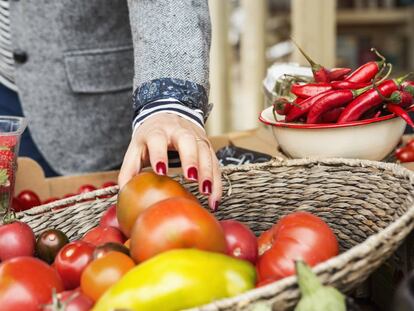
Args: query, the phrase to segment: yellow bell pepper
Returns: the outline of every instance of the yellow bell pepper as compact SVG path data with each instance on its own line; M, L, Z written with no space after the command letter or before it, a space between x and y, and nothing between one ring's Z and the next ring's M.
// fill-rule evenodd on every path
M178 249L162 253L137 266L124 275L122 279L101 296L92 311L112 311L117 309L147 311L168 311L179 310L205 304L217 299L235 296L255 287L256 275L254 266L246 261L235 259L221 254L192 249Z

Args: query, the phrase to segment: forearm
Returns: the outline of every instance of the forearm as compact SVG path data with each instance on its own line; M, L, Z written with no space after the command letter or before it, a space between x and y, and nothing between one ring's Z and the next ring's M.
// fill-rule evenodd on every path
M135 125L139 125L146 116L163 110L179 114L184 117L190 118L195 122L202 125L207 116L209 109L207 96L209 87L208 83L209 67L210 23L207 0L198 1L184 0L177 1L165 0L154 1L138 0L129 0L130 19L134 46L135 61L134 90Z

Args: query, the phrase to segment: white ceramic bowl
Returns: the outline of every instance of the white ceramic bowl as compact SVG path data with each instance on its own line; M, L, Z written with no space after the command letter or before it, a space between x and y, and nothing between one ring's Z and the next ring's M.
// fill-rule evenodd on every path
M381 160L391 153L398 144L405 130L406 124L402 119L393 115L389 115L373 119L358 121L346 124L310 124L284 123L281 116L277 115L276 121L272 111L273 107L269 107L261 112L259 119L260 121L270 126L278 144L284 153L293 158L330 158L334 157L364 159L373 160Z

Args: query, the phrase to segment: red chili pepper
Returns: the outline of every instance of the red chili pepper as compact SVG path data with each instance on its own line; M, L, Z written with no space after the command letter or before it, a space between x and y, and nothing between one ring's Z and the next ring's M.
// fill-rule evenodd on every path
M379 61L372 61L365 64L361 66L348 76L345 79L345 81L360 83L361 82L370 82L376 75L384 65L385 63L385 57L380 54L377 50L373 48L373 49L370 50L373 51L376 55L382 59Z
M294 43L301 53L304 56L311 66L312 71L315 82L328 82L330 81L329 76L329 71L323 66L314 62L304 51L296 42L292 40L293 44Z
M368 90L370 88L365 88L357 90L336 90L333 92L324 96L313 105L309 111L306 123L311 124L318 123L322 115L328 111L343 106Z
M369 119L376 118L380 116L382 111L381 112L381 107L375 106L377 107L374 107L365 112L361 117L360 120L364 120Z
M297 97L295 100L296 103L299 104L305 100L304 98Z
M350 68L334 68L330 69L328 74L330 81L344 80L342 79L348 74L353 70Z
M291 89L291 93L292 93L299 97L306 98L311 97L313 96L332 89L332 86L328 83L309 83L307 84L301 84L303 85L297 84L292 84Z
M293 122L306 115L314 103L318 101L320 99L327 94L328 94L336 91L326 91L328 92L321 93L312 97L310 97L306 99L300 103L300 107L295 106L294 105L286 116L285 121L288 122Z
M358 83L347 81L331 81L331 85L333 88L334 89L352 89L354 90L366 87L372 84L370 83Z
M405 91L397 90L396 92L395 90L387 100L391 102L392 103L399 104L401 107L406 108L412 105L413 103L413 95L410 93Z
M386 108L391 112L400 117L409 125L414 128L414 124L406 110L405 110L400 106L396 104L392 104L390 103L386 105Z
M382 96L386 97L390 96L393 92L397 90L402 82L406 77L396 79L392 80L386 80L379 85L377 89L372 89L366 92L362 95L356 98L350 103L346 107L339 118L337 123L341 124L354 121L359 120L364 113L370 109L379 105L383 102Z
M329 111L322 114L321 119L320 117L322 123L336 123L340 115L344 109L344 107L338 107L340 108L335 108Z
M273 110L277 112L277 114L282 115L286 115L289 110L290 110L291 106L291 104L288 99L281 97L276 99L275 99L273 103Z

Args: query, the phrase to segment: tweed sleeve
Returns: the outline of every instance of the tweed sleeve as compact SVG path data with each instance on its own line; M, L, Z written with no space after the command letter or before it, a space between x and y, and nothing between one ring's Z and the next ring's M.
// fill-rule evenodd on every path
M135 113L133 125L136 129L146 118L156 113L166 112L175 113L203 127L211 108L208 102L209 53L211 37L211 31L208 4L208 0L128 0L130 20L134 49L134 82L133 105Z

